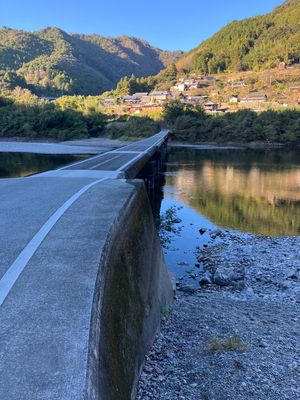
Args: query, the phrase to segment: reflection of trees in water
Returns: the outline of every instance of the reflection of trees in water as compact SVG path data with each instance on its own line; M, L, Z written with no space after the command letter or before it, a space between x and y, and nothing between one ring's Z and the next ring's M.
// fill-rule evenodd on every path
M300 160L296 151L259 151L256 159L253 151L223 151L219 150L207 151L186 151L182 152L175 152L169 160L179 158L179 162L187 161L189 165L178 168L179 172L175 177L171 176L167 178L167 184L176 187L176 194L178 198L199 211L218 225L232 228L247 232L269 235L300 235ZM199 160L199 155L204 156Z
M216 224L220 226L233 228L245 232L275 236L278 235L296 235L300 234L300 201L294 202L295 201L281 200L270 204L261 198L257 198L237 196L225 196L220 193L214 192L206 192L203 198L196 197L188 200L189 205L196 209L209 218ZM199 197L199 193L193 195Z
M233 167L235 166L242 170L248 170L255 166L256 166L261 170L273 170L276 166L276 170L280 170L293 167L300 167L300 149L271 149L267 150L259 149L211 149L201 150L193 148L175 147L171 149L168 161L171 163L180 162L184 162L199 166L209 161L223 166L228 165Z
M83 157L82 156L64 155L47 155L43 154L21 153L0 153L0 177L3 178L23 176L27 176L31 174L56 168L59 166L74 162Z

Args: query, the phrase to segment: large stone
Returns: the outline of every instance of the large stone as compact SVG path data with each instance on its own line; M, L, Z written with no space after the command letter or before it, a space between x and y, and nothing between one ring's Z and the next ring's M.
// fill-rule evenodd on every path
M233 280L233 274L234 274L233 270L229 269L222 268L218 268L214 274L213 279L214 284L221 286L229 286Z
M213 278L212 274L208 271L206 271L201 278L199 283L201 284L199 285L207 285L212 283L213 279Z

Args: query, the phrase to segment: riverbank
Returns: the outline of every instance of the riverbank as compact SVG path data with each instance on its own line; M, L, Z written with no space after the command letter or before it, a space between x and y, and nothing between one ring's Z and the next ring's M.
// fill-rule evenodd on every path
M300 147L300 143L292 144L288 143L284 144L284 143L260 142L252 142L248 143L238 142L219 143L215 142L201 142L189 143L177 141L174 141L169 144L169 146L174 147L179 147L192 148L204 150L220 149L224 149L228 150L233 149L263 149L261 150L268 149L279 149Z
M197 257L200 265L204 267L198 274L199 287L186 286L177 281L178 293L170 314L163 323L162 329L146 359L146 363L139 383L138 400L173 399L200 400L288 400L300 398L300 336L299 332L300 292L300 237L274 238L251 235L241 236L232 231L220 231L211 233L213 243L216 237L221 237L221 242L198 251Z

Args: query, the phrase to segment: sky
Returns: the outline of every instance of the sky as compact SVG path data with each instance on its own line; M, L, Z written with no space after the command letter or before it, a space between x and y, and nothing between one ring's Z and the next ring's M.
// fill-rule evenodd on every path
M41 29L48 26L56 26L68 32L85 33L95 33L107 36L129 35L145 39L155 46L165 50L189 50L197 46L200 42L209 37L225 25L233 20L240 19L266 13L283 2L282 0L149 0L53 0L0 0L0 27L5 26L32 31Z

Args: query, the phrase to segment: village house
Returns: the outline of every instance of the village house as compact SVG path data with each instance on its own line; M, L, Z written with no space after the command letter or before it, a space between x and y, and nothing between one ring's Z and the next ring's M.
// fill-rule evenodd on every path
M139 100L135 97L131 95L124 95L123 97L122 95L122 100L124 104L129 105L135 104L139 103Z
M229 99L229 103L239 103L239 101L240 101L238 96L236 95L234 95Z
M184 84L188 87L189 87L194 84L198 82L196 80L192 78L189 78L184 80Z
M233 88L244 88L246 85L244 81L242 80L240 81L228 81L228 82L231 86Z
M218 104L212 101L211 101L204 103L202 106L205 111L212 112L216 112L218 109Z
M148 92L139 92L135 93L131 96L134 97L137 99L141 99L146 96L148 96Z
M163 104L164 103L167 101L169 96L170 96L170 92L166 91L154 91L149 94L150 102L153 103Z
M178 83L171 88L171 92L184 92L187 88L187 87L185 83Z
M51 97L41 96L40 98L45 101L50 102L52 102L58 99L58 97Z
M260 103L265 102L269 99L268 98L266 94L250 93L247 97L240 100L241 103Z
M140 98L141 105L142 104L149 104L151 101L149 96L148 94L143 96Z
M190 104L200 104L202 99L204 98L202 97L205 97L207 100L207 96L189 96L187 98L187 103Z
M122 96L122 100L124 104L129 105L138 104L141 102L143 98L147 97L148 93L146 92L138 92L132 95L126 95Z
M173 101L174 100L179 100L185 97L182 92L180 93L171 92L170 95Z

